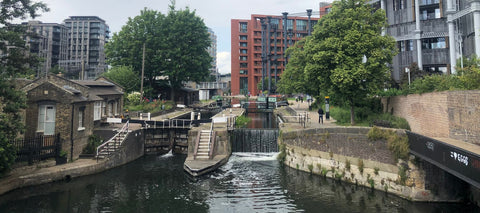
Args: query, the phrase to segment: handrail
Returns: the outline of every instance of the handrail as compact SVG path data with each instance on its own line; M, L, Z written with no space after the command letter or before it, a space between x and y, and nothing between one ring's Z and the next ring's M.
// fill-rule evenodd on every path
M211 133L212 136L211 139L212 142L209 148L209 159L212 159L213 155L213 152L215 144L215 133L213 130Z
M98 162L99 152L100 150L108 144L117 138L120 134L125 132L125 130L128 134L129 122L128 120L125 125L121 128L117 134L116 134L111 138L102 144L97 147L96 152L96 156ZM123 139L120 144L120 147L123 143ZM114 149L116 149L116 146L114 146Z
M200 138L201 134L201 131L198 131L198 132L195 143L194 154L194 158L195 160L198 151Z

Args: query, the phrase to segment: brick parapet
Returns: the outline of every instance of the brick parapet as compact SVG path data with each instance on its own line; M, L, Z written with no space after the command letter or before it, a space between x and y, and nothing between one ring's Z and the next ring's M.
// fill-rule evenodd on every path
M398 96L383 98L382 103L384 107L384 112L389 112L396 116L405 118L410 125L412 131L430 137L450 138L480 145L480 90L472 90L470 91L455 91L437 92L421 94L415 94L404 96Z

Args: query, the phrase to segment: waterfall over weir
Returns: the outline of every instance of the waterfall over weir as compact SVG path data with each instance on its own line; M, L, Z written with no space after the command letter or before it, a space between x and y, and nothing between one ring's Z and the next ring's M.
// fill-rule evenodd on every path
M232 136L232 152L278 152L278 145L277 141L279 130L277 129L245 129L235 129L232 133L231 138Z

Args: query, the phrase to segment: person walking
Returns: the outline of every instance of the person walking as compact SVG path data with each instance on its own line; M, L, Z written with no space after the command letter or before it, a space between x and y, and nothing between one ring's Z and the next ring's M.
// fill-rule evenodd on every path
M318 109L319 119L319 123L323 124L323 116L324 112L322 108L321 107Z

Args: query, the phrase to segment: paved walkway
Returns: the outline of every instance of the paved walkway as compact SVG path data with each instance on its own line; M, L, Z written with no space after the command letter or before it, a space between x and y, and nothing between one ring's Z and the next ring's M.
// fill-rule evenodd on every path
M309 111L309 105L307 101L302 102L298 101L299 102L289 100L289 106L298 113L308 112L308 118L309 118L307 122L306 127L312 128L316 128L328 126L336 126L335 122L337 121L330 116L329 120L325 119L325 114L323 117L323 124L319 124L319 116L316 109Z

